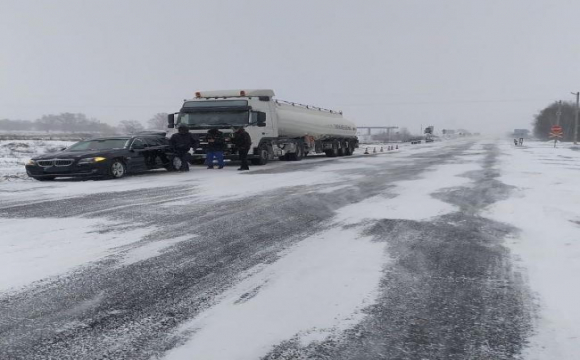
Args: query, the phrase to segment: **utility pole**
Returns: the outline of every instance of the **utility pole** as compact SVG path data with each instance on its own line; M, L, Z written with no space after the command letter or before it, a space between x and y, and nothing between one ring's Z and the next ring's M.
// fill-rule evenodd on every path
M575 117L574 129L573 140L574 144L577 145L578 127L578 122L580 107L580 92L575 92L577 93L572 92L572 94L576 96L576 100Z
M558 100L558 108L556 114L556 125L560 125L561 107L562 103L561 99L559 102ZM556 148L557 142L558 137L554 137L554 148Z

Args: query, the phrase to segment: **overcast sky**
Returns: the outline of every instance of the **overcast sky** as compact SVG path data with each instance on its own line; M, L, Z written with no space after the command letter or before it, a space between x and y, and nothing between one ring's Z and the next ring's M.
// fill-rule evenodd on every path
M238 1L101 1L46 1L0 0L0 118L35 119L46 113L80 112L110 123L126 119L145 121L156 112L177 112L183 99L192 97L196 90L251 88L273 88L278 98L341 110L358 125L396 125L418 133L421 125L434 125L436 129L464 127L473 131L494 132L529 126L534 114L552 100L572 100L570 92L580 90L580 0L456 0L342 1L338 0Z

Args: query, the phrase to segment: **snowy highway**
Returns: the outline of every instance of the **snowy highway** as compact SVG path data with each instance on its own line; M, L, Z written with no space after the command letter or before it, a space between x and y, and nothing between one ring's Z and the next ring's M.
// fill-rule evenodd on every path
M556 280L566 277L577 284L580 272L580 215L577 210L580 194L569 180L580 171L580 151L553 149L540 142L517 148L508 140L463 139L411 146L385 153L337 158L314 157L298 162L274 162L240 174L233 165L216 171L194 166L189 173L152 172L113 181L10 182L0 184L0 359L229 359L515 359L573 359L580 355L580 330L579 289ZM545 188L552 188L555 201L546 209Z

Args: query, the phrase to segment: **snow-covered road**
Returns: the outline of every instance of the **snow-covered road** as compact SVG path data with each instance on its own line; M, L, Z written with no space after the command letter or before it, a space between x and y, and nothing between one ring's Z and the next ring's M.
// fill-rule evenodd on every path
M230 359L513 359L523 354L530 359L572 359L580 356L579 293L569 284L578 283L580 255L580 215L574 206L580 195L567 178L578 175L580 154L569 149L552 150L538 142L516 149L508 141L471 139L421 145L390 153L334 159L314 158L292 163L277 162L239 174L234 167L212 171L196 167L189 173L153 172L116 181L13 182L0 184L0 359ZM543 198L546 185L557 190L558 198L550 203ZM543 220L560 231L557 239L549 241Z

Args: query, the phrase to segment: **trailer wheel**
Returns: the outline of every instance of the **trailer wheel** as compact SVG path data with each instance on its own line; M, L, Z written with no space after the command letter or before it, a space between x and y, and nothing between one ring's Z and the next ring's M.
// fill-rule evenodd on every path
M340 156L344 156L345 154L345 150L344 143L340 143L339 142L340 146L337 150L337 155Z
M332 149L328 150L325 151L326 156L329 157L334 157L338 156L338 144L335 140L332 145Z
M348 143L347 142L346 147L344 151L344 155L347 156L351 156L353 153L353 149L351 147L350 143Z

